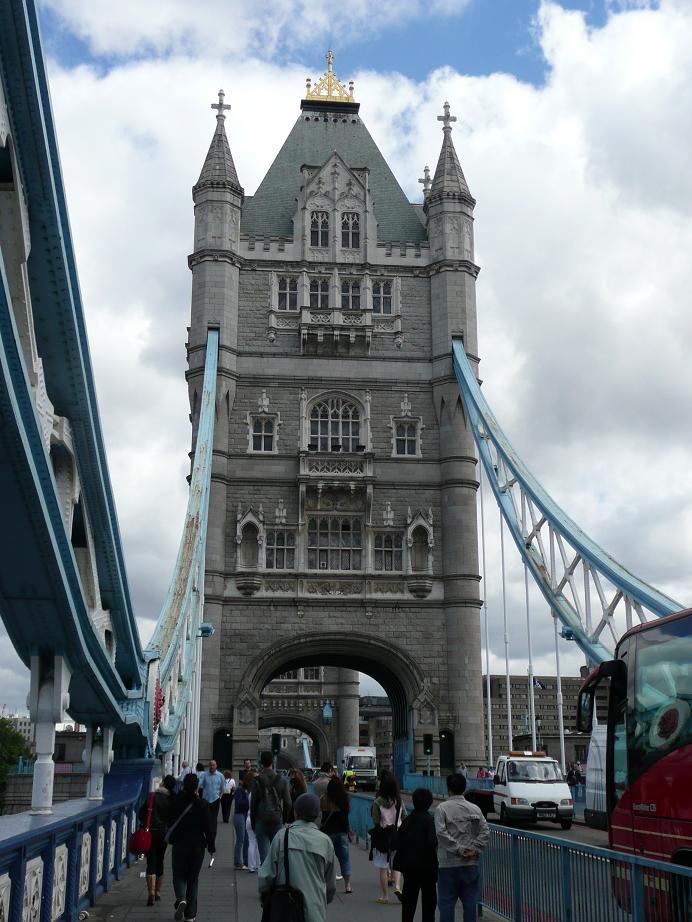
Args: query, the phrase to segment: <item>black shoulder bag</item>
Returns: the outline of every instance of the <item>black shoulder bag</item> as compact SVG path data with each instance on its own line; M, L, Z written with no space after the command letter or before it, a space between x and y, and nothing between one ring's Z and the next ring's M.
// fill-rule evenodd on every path
M278 874L278 857L276 866L275 881L271 890L267 895L264 902L261 922L305 922L305 905L303 892L290 886L288 840L290 827L286 827L283 842L284 856L285 884L277 886L276 881Z

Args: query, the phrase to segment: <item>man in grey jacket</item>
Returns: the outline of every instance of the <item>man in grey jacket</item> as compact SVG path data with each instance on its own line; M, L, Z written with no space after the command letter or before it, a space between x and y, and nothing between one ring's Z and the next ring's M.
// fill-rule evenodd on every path
M439 922L454 922L457 899L463 903L463 922L477 922L477 907L480 897L478 860L480 854L487 845L490 837L490 831L480 808L466 800L464 794L466 787L466 778L457 772L447 778L448 799L440 804L435 811L435 826L438 844L438 896Z

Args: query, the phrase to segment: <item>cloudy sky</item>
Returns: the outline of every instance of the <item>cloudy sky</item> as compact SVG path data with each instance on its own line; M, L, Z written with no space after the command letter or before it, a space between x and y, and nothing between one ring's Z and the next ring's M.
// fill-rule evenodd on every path
M355 0L348 4L277 0L119 0L42 0L42 19L61 154L105 434L132 590L144 640L148 638L164 596L184 513L189 432L184 343L191 291L186 257L192 246L191 186L197 178L215 123L209 106L222 85L233 108L226 123L238 172L247 193L254 191L296 118L306 76L319 77L328 45L335 49L335 69L344 80L354 78L362 116L411 200L420 201L422 167L436 162L442 135L436 116L447 98L458 118L453 138L476 200L479 332L485 393L507 433L545 487L593 538L633 571L687 605L692 598L692 438L688 421L692 379L685 371L692 346L692 7L687 0L431 0ZM488 495L488 602L493 636L492 669L503 670L497 514ZM508 572L513 670L526 672L522 567L511 552ZM544 604L532 598L537 671L554 672L552 626ZM25 671L4 647L0 668L7 706L22 706L28 684ZM565 643L563 669L574 672L582 659Z

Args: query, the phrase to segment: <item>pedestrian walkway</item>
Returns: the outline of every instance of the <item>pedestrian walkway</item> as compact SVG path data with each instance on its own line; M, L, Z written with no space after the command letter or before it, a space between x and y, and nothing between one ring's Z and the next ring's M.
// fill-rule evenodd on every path
M257 893L257 875L233 870L233 832L231 826L219 823L216 860L213 867L209 869L207 858L201 874L197 921L204 922L260 922L261 911ZM144 875L145 861L136 862L108 892L102 896L90 911L90 919L99 922L172 922L174 897L170 869L170 848L166 858L162 901L153 907L146 907L147 893ZM363 848L352 846L353 878L353 894L343 894L343 882L337 882L338 892L328 910L328 922L378 922L389 919L393 922L400 919L400 907L393 894L391 907L374 903L379 893L377 875ZM483 918L484 922L495 922L501 917L485 912ZM420 921L420 906L415 920ZM459 906L456 918L462 918Z

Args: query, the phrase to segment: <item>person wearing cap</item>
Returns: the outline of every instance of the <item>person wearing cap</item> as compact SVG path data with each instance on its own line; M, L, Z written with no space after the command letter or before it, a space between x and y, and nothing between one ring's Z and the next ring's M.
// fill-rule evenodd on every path
M329 837L320 831L317 824L320 813L320 801L315 795L306 793L297 798L294 807L296 819L288 828L289 884L303 894L305 906L305 922L326 922L327 905L331 902L336 892L336 871L334 847ZM267 855L260 869L258 882L260 899L269 893L275 885L285 885L284 852L285 828L274 837Z

